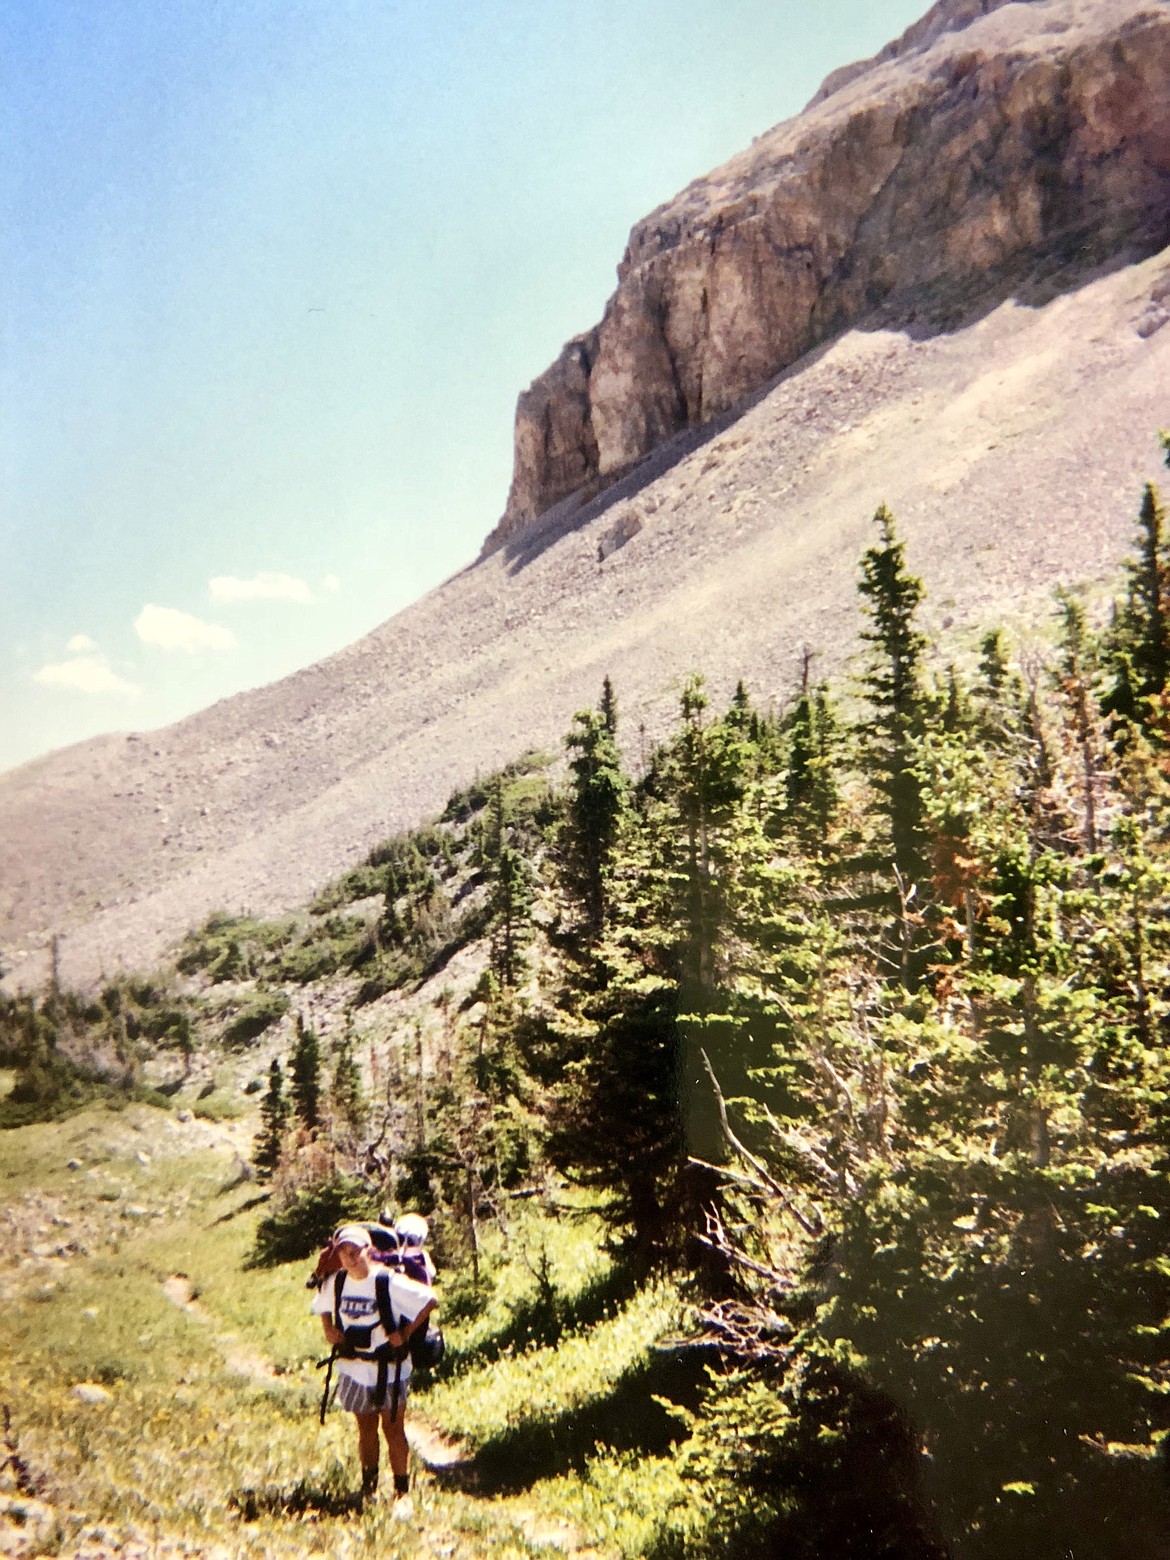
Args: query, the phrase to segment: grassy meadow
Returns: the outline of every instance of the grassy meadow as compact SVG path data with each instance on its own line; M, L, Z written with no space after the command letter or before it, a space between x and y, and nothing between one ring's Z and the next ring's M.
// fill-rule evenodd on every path
M685 1498L666 1451L683 1432L668 1400L694 1396L694 1370L654 1345L679 1324L678 1297L664 1284L631 1293L603 1249L601 1224L589 1212L520 1206L509 1229L484 1230L483 1298L473 1319L463 1320L453 1292L447 1360L437 1380L414 1395L411 1417L438 1432L450 1467L432 1472L414 1458L414 1521L393 1520L388 1498L359 1513L352 1419L334 1407L319 1426L321 1340L316 1319L307 1315L306 1262L255 1270L246 1265L262 1203L253 1180L240 1180L231 1137L185 1148L183 1128L166 1113L141 1104L114 1111L99 1105L69 1118L0 1134L3 1217L14 1255L3 1281L0 1362L9 1456L0 1522L0 1549L25 1554L177 1553L243 1556L372 1553L415 1555L631 1554L644 1552L662 1509Z

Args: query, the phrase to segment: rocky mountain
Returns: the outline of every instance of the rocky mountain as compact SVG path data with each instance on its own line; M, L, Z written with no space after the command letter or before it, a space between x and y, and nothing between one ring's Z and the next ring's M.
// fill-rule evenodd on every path
M574 710L595 700L607 672L617 686L630 758L671 721L682 676L701 668L719 702L742 675L759 703L789 698L805 644L826 673L845 666L856 632L855 566L877 503L890 503L929 591L928 620L958 654L992 621L1024 630L1043 613L1052 583L1106 578L1130 541L1141 481L1158 471L1154 430L1170 422L1170 252L1165 251L1170 165L1170 6L1163 0L1043 0L991 9L966 2L938 6L885 57L829 82L813 107L637 227L595 359L575 344L581 418L532 424L532 495L485 557L345 651L274 685L232 698L158 733L105 736L0 775L0 960L16 980L39 979L54 932L68 980L146 964L212 909L272 911L300 903L389 832L438 809L454 786L536 744L555 750ZM586 469L565 430L588 423L621 458ZM798 288L796 206L801 205L808 261L803 326L785 299ZM686 297L700 298L707 276L706 326L693 316L695 355L677 354ZM524 406L568 407L547 378L520 402Z
M943 328L991 290L1013 286L1038 262L1099 261L1132 241L1159 248L1170 236L1170 10L1151 0L944 0L876 59L831 75L804 113L772 130L722 167L696 181L634 228L618 272L618 286L599 325L566 345L557 361L520 398L516 414L514 474L504 516L485 544L487 551L522 533L540 514L572 495L595 495L682 428L700 427L736 406L811 349L865 318Z

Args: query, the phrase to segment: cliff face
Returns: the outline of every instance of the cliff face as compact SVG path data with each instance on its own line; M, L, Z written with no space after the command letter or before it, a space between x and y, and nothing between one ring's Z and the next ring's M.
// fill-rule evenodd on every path
M997 6L994 0L943 0L900 40L869 62L834 73L804 112L761 138L747 151L687 189L634 228L601 324L573 341L518 400L513 479L505 514L484 547L490 553L563 498L599 491L672 434L730 410L817 344L877 312L959 309L1041 259L1099 261L1135 241L1154 247L1170 239L1170 0L1042 0Z

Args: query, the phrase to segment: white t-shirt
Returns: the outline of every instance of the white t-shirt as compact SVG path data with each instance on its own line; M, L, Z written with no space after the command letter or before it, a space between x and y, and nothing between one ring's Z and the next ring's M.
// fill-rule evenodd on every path
M388 1271L378 1263L368 1262L369 1272L364 1280L345 1275L340 1304L341 1326L369 1326L373 1328L369 1348L376 1349L388 1340L379 1320L376 1297L376 1275ZM432 1289L398 1272L390 1271L390 1308L396 1322L411 1321L435 1298ZM375 1387L377 1379L376 1361L338 1359L337 1370L364 1386ZM329 1274L311 1300L311 1312L333 1318L337 1274ZM399 1379L403 1382L409 1381L412 1365L408 1355L402 1362Z

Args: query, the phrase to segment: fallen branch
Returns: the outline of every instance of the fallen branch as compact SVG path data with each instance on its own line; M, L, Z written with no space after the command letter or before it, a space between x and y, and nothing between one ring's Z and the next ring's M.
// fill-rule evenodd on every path
M750 1165L780 1203L796 1220L808 1235L816 1237L823 1233L823 1224L819 1219L814 1223L794 1205L786 1190L771 1174L765 1165L744 1146L731 1129L728 1117L725 1100L705 1050L701 1048L700 1053L715 1095L721 1124L725 1137L734 1150Z
M777 1289L789 1289L793 1287L789 1276L751 1258L731 1241L716 1210L705 1209L706 1234L697 1237L700 1242L719 1255L766 1279Z
M835 1192L839 1187L843 1176L846 1191L851 1195L857 1195L858 1185L847 1169L840 1174L815 1150L789 1129L784 1128L765 1104L764 1113L769 1125L779 1142L814 1172L816 1178L830 1190Z
M793 1335L792 1324L765 1307L745 1305L728 1299L699 1313L703 1331L688 1341L691 1347L716 1347L741 1359L757 1363L764 1362L786 1364L791 1358L794 1350L788 1341Z

